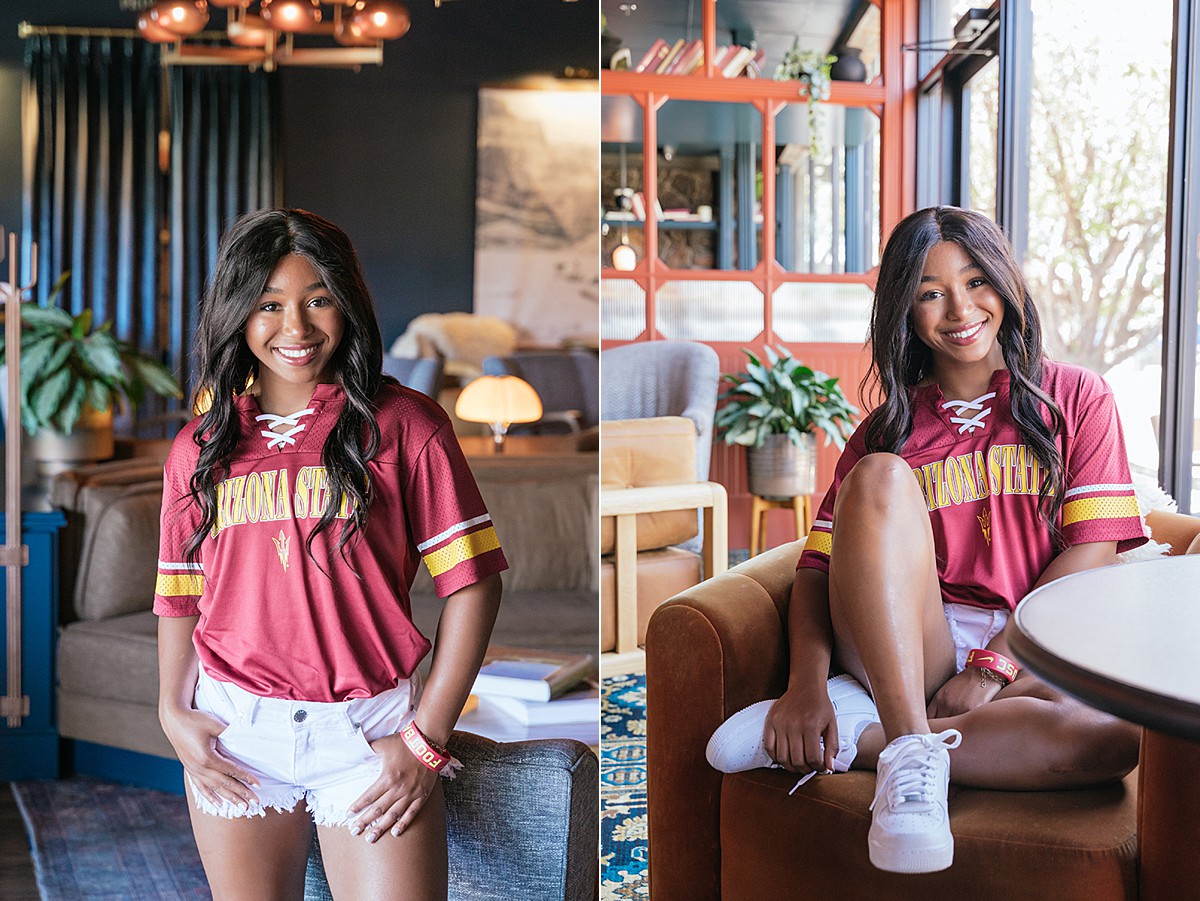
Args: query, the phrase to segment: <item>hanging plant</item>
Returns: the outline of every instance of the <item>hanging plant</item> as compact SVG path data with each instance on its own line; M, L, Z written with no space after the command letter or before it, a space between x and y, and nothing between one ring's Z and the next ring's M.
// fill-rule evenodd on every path
M817 105L831 97L832 78L830 74L831 66L838 60L835 55L808 50L800 50L797 41L785 54L774 74L775 81L798 81L805 87L808 110L808 123L810 138L810 154L815 157L819 152L819 135L817 127Z

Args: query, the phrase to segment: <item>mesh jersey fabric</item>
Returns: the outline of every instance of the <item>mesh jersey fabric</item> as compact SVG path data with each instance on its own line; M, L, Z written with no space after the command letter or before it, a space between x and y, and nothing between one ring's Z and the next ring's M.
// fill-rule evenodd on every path
M217 519L201 547L198 562L187 561L184 550L201 517L187 490L200 453L193 438L201 420L194 420L177 435L165 465L160 547L154 609L159 616L200 616L193 640L207 673L260 696L326 702L373 696L409 676L432 645L412 624L409 591L419 561L425 560L440 598L508 568L496 533L446 414L432 399L412 390L385 382L373 402L382 442L367 468L373 495L365 532L346 546L344 559L333 552L347 510L313 541L311 559L304 545L330 499L321 452L346 400L339 385L318 385L295 443L269 447L255 418L260 412L254 397L236 398L241 434L229 468L217 487Z
M901 452L920 484L929 510L943 601L983 607L1015 609L1059 551L1038 512L1038 492L1045 472L1024 442L1011 412L1008 370L996 370L988 390L996 395L963 414L960 404L948 406L937 385L910 389L914 430ZM1136 502L1121 427L1111 389L1100 376L1078 366L1045 361L1042 387L1060 405L1066 424L1063 446L1066 483L1060 526L1066 546L1095 541L1116 541L1118 553L1138 547L1147 540ZM827 571L832 547L833 512L838 488L855 463L867 453L864 436L869 417L853 434L835 469L833 482L823 499L797 566Z

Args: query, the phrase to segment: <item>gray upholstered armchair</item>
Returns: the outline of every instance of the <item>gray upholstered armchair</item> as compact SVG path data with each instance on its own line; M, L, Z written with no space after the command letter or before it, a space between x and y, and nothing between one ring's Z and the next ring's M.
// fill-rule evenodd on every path
M718 355L707 345L683 341L649 341L633 343L601 352L601 362L604 372L601 403L601 419L606 421L671 416L686 416L696 425L696 477L698 481L708 481L713 437L713 422L720 375Z
M591 750L576 740L551 740L499 743L470 733L455 732L447 746L465 765L456 779L443 782L446 797L449 862L449 901L594 901L598 892L597 850L598 834L598 760ZM306 878L305 901L332 901L315 840Z

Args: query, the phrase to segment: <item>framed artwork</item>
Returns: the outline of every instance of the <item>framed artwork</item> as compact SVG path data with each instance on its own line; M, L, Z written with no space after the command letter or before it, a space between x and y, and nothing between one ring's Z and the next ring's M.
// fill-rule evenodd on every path
M479 102L474 293L474 312L506 319L519 329L521 345L554 347L566 344L598 344L598 271L599 95L595 82L588 81L584 90L489 87L480 90Z

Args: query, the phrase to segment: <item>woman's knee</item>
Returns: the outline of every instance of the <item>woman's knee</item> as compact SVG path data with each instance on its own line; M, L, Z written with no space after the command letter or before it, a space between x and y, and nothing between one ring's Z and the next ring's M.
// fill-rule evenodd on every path
M1139 726L1087 708L1077 702L1069 702L1071 708L1059 720L1060 728L1048 738L1057 744L1051 755L1055 762L1051 767L1077 785L1095 784L1120 780L1135 768L1138 762L1141 732Z
M864 506L885 514L898 505L902 507L926 513L925 503L918 483L909 464L900 456L888 453L872 453L860 459L845 477L839 487L836 506L838 510L851 506Z

